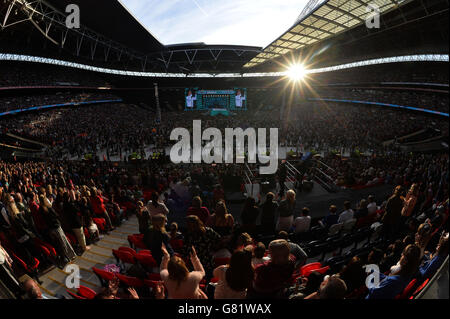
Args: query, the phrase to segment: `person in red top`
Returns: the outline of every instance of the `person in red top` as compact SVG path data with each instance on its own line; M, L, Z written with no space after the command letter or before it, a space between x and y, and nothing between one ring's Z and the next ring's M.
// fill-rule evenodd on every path
M278 298L282 297L285 289L290 283L295 267L293 262L290 258L290 250L288 242L282 239L272 241L269 245L269 249L271 260L260 265L255 268L255 276L252 287L249 289L248 298L252 299L267 298Z
M197 196L193 198L192 202L192 206L188 208L187 212L187 216L193 215L197 216L205 225L207 223L210 217L210 213L208 209L208 208L202 206L202 202L201 197Z
M96 188L92 188L92 190L91 203L94 214L98 215L104 218L107 224L108 230L112 230L113 226L111 220L104 204L104 200L103 198L98 192Z
M45 222L44 218L39 212L39 201L38 196L36 193L32 193L32 200L31 200L29 205L33 221L35 225L36 229L36 230L40 235L44 234L48 231L48 227Z

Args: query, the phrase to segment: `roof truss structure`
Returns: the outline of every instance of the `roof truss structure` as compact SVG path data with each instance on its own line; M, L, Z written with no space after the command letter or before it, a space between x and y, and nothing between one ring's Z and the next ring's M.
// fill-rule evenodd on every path
M380 15L398 8L413 0L310 0L302 12L294 25L287 31L269 45L258 55L244 65L244 68L250 68L266 62L272 59L314 44L340 34L365 23L366 19L370 17L374 10L368 10L370 5L376 5L379 10Z
M102 65L116 67L118 64L129 70L144 72L186 72L211 71L229 69L234 71L241 70L243 65L261 51L260 47L220 45L213 45L209 46L202 43L170 46L164 46L160 49L150 52L139 52L100 34L82 25L78 28L69 29L66 25L67 14L56 9L45 0L0 0L4 2L0 8L0 32L14 28L24 24L29 24L42 35L42 39L44 46L48 43L53 43L55 52L62 49L70 54L76 60L80 58L102 63Z

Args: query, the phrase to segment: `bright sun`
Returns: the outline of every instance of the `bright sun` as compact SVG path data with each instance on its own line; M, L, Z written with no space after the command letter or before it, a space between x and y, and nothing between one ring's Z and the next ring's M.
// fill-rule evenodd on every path
M305 76L307 72L306 73L306 68L301 64L294 64L290 66L286 74L290 79L294 81L298 81L302 80Z

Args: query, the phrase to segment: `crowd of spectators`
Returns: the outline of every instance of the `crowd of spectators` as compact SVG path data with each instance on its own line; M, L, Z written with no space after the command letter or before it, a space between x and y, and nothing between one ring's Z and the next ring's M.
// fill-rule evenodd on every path
M392 197L386 199L370 197L357 203L346 202L339 211L340 203L330 209L330 213L318 225L310 221L308 208L296 207L295 190L290 190L282 197L269 193L265 201L260 203L249 197L243 206L241 216L228 212L222 189L223 179L228 173L226 166L214 168L203 164L194 165L150 164L134 168L121 168L109 162L87 163L73 161L57 162L0 163L2 268L1 280L20 296L24 293L22 285L16 285L22 262L30 268L25 270L38 279L35 257L61 267L89 248L89 244L98 240L98 231L107 232L117 226L132 213L137 213L144 244L161 267L161 283L155 291L158 298L298 298L313 299L350 297L364 285L362 267L369 263L378 264L383 273L380 287L367 291L358 298L393 298L402 292L412 278L429 278L440 265L448 252L448 234L441 237L441 233L448 230L448 155L435 158L431 157L420 158L410 164L406 179L393 182L397 186ZM351 256L348 265L324 278L323 274L299 275L295 272L307 263L311 249L308 235L317 230L324 230L322 241L333 226L350 222L358 223L369 218L373 227L381 227L381 242L367 250L367 256ZM148 297L143 291L125 290L124 295ZM172 239L181 239L184 243L176 252L172 246ZM55 255L45 256L43 248L54 247ZM216 283L205 288L199 287L205 278ZM216 258L224 258L230 261L219 267L215 263ZM178 224L173 221L179 216L183 221ZM98 298L108 297L103 291ZM268 251L263 242L268 239ZM136 276L140 273L126 273Z
M14 63L6 63L2 62L0 76L0 87L36 86L75 86L98 87L104 87L108 85L106 81L100 76L94 73L75 69L70 69L70 72L65 68L50 65L35 63L28 63L25 68L23 63L18 64Z
M427 109L440 112L449 113L449 104L448 93L439 93L414 90L403 90L359 88L340 88L338 89L334 88L332 89L321 89L316 92L320 98L342 99L347 100L364 101L399 105Z
M243 116L213 117L195 112L163 111L161 123L157 123L155 113L138 105L112 104L50 110L0 119L2 133L12 132L46 143L53 159L40 162L0 162L0 279L16 297L41 296L32 280L22 285L18 279L22 273L28 273L39 283L39 273L47 265L62 267L90 248L101 236L117 227L132 214L136 214L143 243L150 251L159 268L161 281L157 283L151 295L131 288L123 290L115 278L96 298L137 298L141 297L197 299L214 298L295 298L306 299L383 298L392 299L401 294L411 280L424 281L433 275L448 254L448 154L405 154L396 148L382 146L382 142L425 128L436 128L448 135L448 122L431 116L367 106L314 102L288 107L281 118L278 109L252 109ZM244 176L243 165L180 164L143 162L132 166L128 163L68 161L69 157L82 158L88 153L106 152L106 157L134 152L144 153L148 145L163 149L174 143L168 139L173 128L185 127L191 130L192 119L202 119L202 128L278 127L281 146L326 153L322 160L331 168L328 172L337 185L373 185L384 183L396 186L393 195L387 199L374 196L354 202L336 203L322 221L312 221L309 207L297 207L295 190L266 195L265 200L247 197L240 213L230 212L224 194L226 176ZM329 233L339 225L352 232L363 224L380 239L364 248L364 253L351 249L338 267L329 267L326 274L318 271L306 274L300 271L319 247L328 247L332 240L343 240L341 233L327 241ZM375 264L380 268L381 283L379 287L366 290L364 265ZM345 148L357 156L347 158L337 155ZM148 272L126 272L130 276L146 278ZM183 246L175 248L172 240L182 240ZM228 260L220 266L215 261L220 258ZM362 151L370 151L370 156L362 155ZM204 288L204 280L211 283ZM394 98L409 98L402 95Z
M22 110L33 107L50 105L59 104L104 100L115 100L118 98L111 94L106 93L102 94L96 93L95 94L89 93L84 93L76 94L69 92L62 91L54 94L48 95L28 95L22 96L4 97L0 98L0 113L9 111L18 110Z
M2 123L2 127L8 127L12 130L20 130L47 143L59 145L73 155L81 155L87 153L95 153L100 150L108 149L108 153L120 153L126 150L140 150L152 143L157 147L166 147L171 145L169 138L171 130L176 127L184 127L191 128L192 119L202 119L202 127L216 127L222 130L227 127L257 127L276 127L280 129L279 135L280 145L320 151L340 150L344 148L353 150L358 149L362 152L368 150L383 150L381 143L386 140L412 133L424 128L435 128L448 133L448 122L442 119L422 115L364 106L344 105L333 103L309 102L290 108L284 118L280 119L279 110L262 110L252 111L244 117L212 118L207 115L190 112L163 112L161 123L157 125L155 113L143 108L124 104L85 107L76 109L66 109L50 110L44 113L29 114L17 119L5 119Z

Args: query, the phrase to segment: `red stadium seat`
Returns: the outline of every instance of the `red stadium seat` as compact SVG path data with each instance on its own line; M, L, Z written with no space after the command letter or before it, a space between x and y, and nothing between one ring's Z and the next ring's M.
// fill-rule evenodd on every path
M58 255L55 248L51 245L50 244L43 241L36 237L35 239L34 237L34 243L36 247L41 250L47 255L47 251L49 253L48 257L52 258L56 258Z
M13 259L28 273L30 274L37 273L37 270L39 266L40 262L37 258L34 258L34 262L33 265L29 265L26 263L14 253L11 252L10 254Z
M107 287L109 281L112 280L115 276L115 274L104 270L93 267L92 268L93 272L98 276L100 282L103 287Z
M83 297L87 299L94 299L97 294L95 291L87 287L83 286L80 285L79 289L78 287L78 294Z
M143 241L143 236L135 235L131 235L127 237L131 247L137 249L148 249L144 242Z
M158 265L156 261L153 257L153 256L145 254L137 254L135 257L138 262L143 266L149 268L158 267Z
M65 233L67 239L72 246L76 246L78 243L76 238L73 234L69 233Z
M120 274L116 274L116 277L125 285L129 287L133 287L137 288L145 286L144 285L143 281L138 278L134 277L132 277Z
M93 221L97 226L99 230L99 231L104 232L106 231L106 220L103 218L92 218Z
M146 249L142 249L138 251L138 254L143 255L150 255L150 256L152 255L150 250Z
M118 250L120 251L124 251L128 252L134 256L138 255L137 254L136 252L133 248L127 247L119 247Z
M130 252L126 251L117 250L113 249L112 252L118 263L120 261L125 264L127 263L130 264L135 264L136 262L136 258Z
M87 298L81 296L67 289L66 290L66 291L71 297L75 299L86 300Z
M320 269L322 266L323 265L319 262L315 262L313 263L312 263L305 265L300 268L300 276L307 276L313 271Z
M430 280L431 279L426 279L414 292L409 298L410 299L414 299L426 286Z
M327 273L330 269L330 266L326 266L315 270L313 270L305 274L306 277L310 275L313 272L317 272L323 275Z
M407 286L403 291L403 292L395 297L395 299L408 299L412 294L417 284L417 279L413 279Z

